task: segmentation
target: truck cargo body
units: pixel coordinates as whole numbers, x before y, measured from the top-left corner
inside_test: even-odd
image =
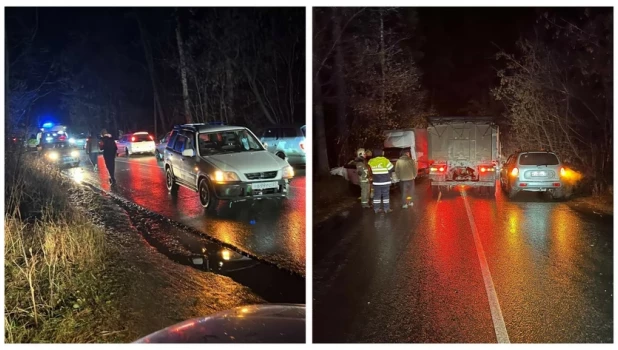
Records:
[[[428,133],[426,129],[414,128],[415,129],[395,130],[389,130],[384,132],[385,139],[384,146],[385,157],[389,159],[394,166],[403,151],[410,151],[412,158],[417,161],[418,171],[418,177],[427,174],[429,168],[428,155]]]
[[[440,186],[445,186],[449,189],[454,186],[461,185],[477,187],[486,187],[495,192],[496,170],[499,164],[499,137],[498,126],[493,123],[491,118],[481,117],[458,117],[444,118],[436,117],[430,119],[430,124],[428,128],[429,164],[430,162],[429,176],[433,190]]]

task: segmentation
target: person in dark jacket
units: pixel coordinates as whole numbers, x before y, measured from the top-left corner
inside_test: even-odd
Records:
[[[98,166],[98,160],[99,150],[97,146],[97,138],[95,137],[93,132],[90,132],[86,142],[86,147],[85,149],[88,156],[93,166],[93,170],[97,172]]]
[[[112,134],[107,133],[107,130],[103,129],[102,134],[103,135],[100,143],[100,147],[103,152],[103,155],[106,167],[108,170],[110,177],[110,184],[116,184],[115,173],[115,159],[117,155],[117,146],[111,135]]]

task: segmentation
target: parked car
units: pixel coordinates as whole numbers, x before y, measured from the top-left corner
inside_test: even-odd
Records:
[[[500,184],[503,191],[511,198],[515,197],[519,192],[549,192],[554,199],[564,199],[570,196],[570,192],[564,179],[568,173],[556,154],[552,152],[536,151],[532,152],[521,152],[511,155],[503,165],[500,174]]]
[[[41,144],[41,153],[45,160],[60,167],[77,167],[80,163],[80,153],[78,148],[65,141],[60,141],[58,142],[46,142]]]
[[[162,138],[159,141],[156,146],[155,152],[155,156],[158,161],[163,161],[164,151],[166,147],[170,137],[172,133],[172,131],[170,131]]]
[[[283,343],[305,343],[305,324],[306,314],[305,305],[291,304],[267,304],[265,305],[248,305],[221,312],[205,317],[195,318],[173,325],[138,340],[134,343],[170,343],[174,344],[187,343]]]
[[[78,133],[80,134],[75,134],[69,135],[69,143],[80,149],[85,149],[86,147],[86,142],[88,137],[86,133]]]
[[[146,132],[138,132],[130,134],[126,134],[121,137],[120,140],[116,141],[117,145],[117,154],[123,154],[128,157],[134,154],[150,154],[154,155],[156,151],[155,143],[153,136]]]
[[[220,200],[239,201],[267,198],[283,198],[287,196],[289,180],[293,178],[294,172],[288,162],[267,151],[257,137],[248,128],[237,126],[214,126],[203,124],[185,124],[174,128],[164,152],[164,167],[166,174],[166,186],[170,192],[176,192],[180,185],[199,193],[199,199],[202,206],[208,210],[216,208]]]
[[[282,159],[287,160],[289,164],[299,166],[306,166],[306,151],[305,147],[306,133],[306,126],[302,126],[276,126],[265,129],[263,131],[260,138],[269,152],[274,153]]]

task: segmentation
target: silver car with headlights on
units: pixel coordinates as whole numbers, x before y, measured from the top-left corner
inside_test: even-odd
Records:
[[[41,151],[45,160],[62,168],[71,167],[78,167],[80,163],[80,152],[78,148],[68,142],[62,141],[64,142],[50,142],[42,143]]]
[[[173,193],[177,191],[179,184],[198,193],[201,205],[207,209],[215,209],[221,199],[233,202],[269,198],[286,198],[289,182],[294,177],[294,171],[287,161],[266,150],[261,142],[248,128],[236,126],[215,126],[204,124],[186,124],[174,127],[164,152],[164,167],[166,175],[166,185],[169,191]]]

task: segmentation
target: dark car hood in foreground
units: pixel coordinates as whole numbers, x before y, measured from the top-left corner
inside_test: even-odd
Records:
[[[305,343],[305,306],[292,304],[265,304],[240,307],[205,317],[192,319],[166,328],[140,339],[135,343]]]

